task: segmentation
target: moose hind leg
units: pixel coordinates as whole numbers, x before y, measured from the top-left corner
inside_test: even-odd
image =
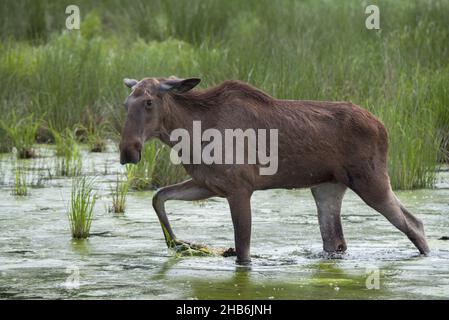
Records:
[[[353,189],[367,204],[380,213],[391,223],[398,229],[404,233],[418,249],[421,254],[426,254],[430,251],[425,237],[424,228],[422,222],[408,211],[400,202],[394,194],[390,185],[388,175],[376,176],[370,179],[355,181]]]
[[[341,210],[341,206],[344,194],[347,188],[344,184],[338,183],[325,183],[311,188],[312,194],[315,200],[317,207],[320,230],[323,242],[323,249],[327,252],[333,253],[334,252],[344,252],[347,248],[343,233],[340,214]]]

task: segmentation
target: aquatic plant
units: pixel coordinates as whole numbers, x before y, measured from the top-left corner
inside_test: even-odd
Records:
[[[86,119],[87,125],[79,124],[75,125],[75,134],[77,141],[82,143],[86,143],[90,152],[104,152],[106,149],[106,141],[105,137],[107,136],[109,129],[108,130],[109,125],[108,121],[101,118],[95,117],[89,109],[86,113]]]
[[[97,196],[94,192],[93,187],[93,180],[87,177],[79,177],[72,180],[71,198],[69,204],[68,215],[72,237],[76,239],[83,239],[88,238],[93,217],[93,210],[96,202]]]
[[[41,148],[40,151],[43,155],[40,157],[32,161],[28,167],[28,169],[30,176],[29,186],[35,188],[39,188],[44,187],[47,183],[53,179],[52,169],[52,162],[48,160],[47,155],[51,148]]]
[[[65,154],[67,155],[57,157],[56,162],[55,169],[57,174],[55,175],[72,177],[80,175],[82,171],[82,159],[81,161],[79,150],[77,145],[75,145],[73,152]]]
[[[73,130],[69,128],[65,128],[64,130],[60,131],[52,127],[50,127],[50,131],[53,138],[55,144],[56,156],[63,156],[73,151],[73,147],[76,143],[76,140],[75,135]]]
[[[6,130],[0,124],[0,153],[6,153],[11,151],[12,147],[11,142],[8,137],[7,134]]]
[[[3,161],[0,161],[0,185],[4,185],[6,181],[5,176]]]
[[[435,87],[439,86],[438,81],[430,80],[418,72],[412,80],[402,76],[396,84],[398,92],[384,101],[382,105],[370,106],[371,111],[377,114],[387,127],[390,141],[389,156],[389,171],[391,183],[394,189],[412,189],[433,186],[436,172],[439,166],[438,159],[444,157],[444,140],[447,135],[439,123],[442,112],[441,107],[425,107]],[[404,92],[421,93],[409,95]],[[394,149],[399,148],[400,152]]]
[[[33,146],[36,138],[36,132],[41,122],[35,120],[33,114],[31,114],[25,117],[18,117],[15,112],[12,112],[9,119],[0,120],[0,125],[5,133],[10,142],[10,146],[14,147],[17,151],[17,156],[22,159],[32,158],[36,156],[35,148],[34,150]]]
[[[105,139],[101,136],[96,134],[92,134],[88,136],[88,142],[89,150],[92,152],[104,152],[106,148],[106,143]]]
[[[24,169],[20,166],[16,164],[15,168],[14,183],[12,194],[16,196],[24,196],[28,195],[27,179],[27,175]]]
[[[137,190],[143,190],[153,188],[152,182],[158,156],[159,151],[155,142],[150,143],[146,143],[143,148],[141,156],[141,160],[135,165],[126,165],[126,170],[129,183],[130,187]]]
[[[109,209],[110,212],[117,213],[123,213],[125,212],[126,204],[126,199],[129,188],[129,183],[128,179],[120,179],[119,175],[117,174],[116,182],[114,186],[111,187],[112,200],[112,204],[110,208]]]
[[[54,129],[51,129],[55,141],[56,149],[56,155],[57,155],[55,167],[56,175],[63,176],[76,176],[80,174],[82,170],[82,162],[80,154],[80,149],[75,137],[73,130],[67,129],[60,133]]]
[[[126,167],[128,178],[131,188],[138,190],[146,190],[168,185],[186,180],[187,175],[184,169],[181,165],[174,165],[170,159],[170,150],[168,147],[157,141],[152,141],[145,144],[142,151],[141,160],[135,165],[127,165]]]
[[[158,155],[156,161],[156,167],[153,176],[152,182],[157,188],[181,182],[187,179],[188,177],[187,173],[182,165],[176,165],[171,162],[170,158],[170,154],[171,150],[168,146],[160,144],[158,147]]]
[[[175,0],[159,1],[136,0],[132,7],[125,1],[100,1],[94,5],[86,0],[80,0],[88,22],[81,34],[63,31],[63,20],[53,18],[65,9],[58,1],[38,1],[0,1],[0,39],[0,78],[4,80],[0,89],[0,110],[7,116],[15,109],[21,114],[39,114],[51,126],[61,132],[80,123],[96,130],[90,144],[95,150],[100,144],[96,128],[107,120],[119,132],[126,111],[119,107],[129,92],[120,82],[123,77],[141,78],[154,75],[202,76],[204,87],[229,79],[238,79],[249,82],[277,98],[319,100],[349,100],[370,110],[382,119],[390,133],[390,172],[394,188],[431,187],[433,182],[430,172],[435,170],[434,154],[439,161],[447,161],[444,138],[449,135],[449,73],[447,13],[449,1],[418,1],[392,0],[383,2],[381,31],[367,30],[364,25],[364,5],[357,1],[346,1],[337,5],[326,1],[297,1],[285,0],[281,6],[271,1],[191,1],[184,3]],[[149,166],[143,182],[144,188],[159,186],[180,179],[182,168],[170,165],[161,154],[158,164],[163,175]],[[9,148],[4,136],[0,134],[0,149]],[[149,14],[155,19],[148,23]]]
[[[233,248],[223,249],[225,248],[211,248],[203,244],[198,244],[180,240],[172,238],[165,227],[161,223],[162,231],[163,229],[164,236],[168,249],[172,251],[175,255],[179,257],[186,256],[217,256],[217,255],[226,257],[230,256],[234,256],[237,254]]]

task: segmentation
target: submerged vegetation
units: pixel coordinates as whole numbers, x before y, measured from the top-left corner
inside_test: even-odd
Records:
[[[69,204],[68,215],[72,237],[76,239],[86,239],[89,235],[91,224],[93,217],[93,211],[97,197],[93,189],[93,180],[85,177],[73,178],[72,183],[71,198]]]
[[[168,249],[172,251],[175,255],[179,257],[186,256],[222,256],[226,257],[237,255],[234,248],[223,249],[225,248],[211,248],[203,244],[198,244],[180,240],[172,238],[164,226],[161,224]]]
[[[5,0],[0,3],[0,75],[2,82],[0,89],[0,110],[6,119],[16,111],[18,116],[39,115],[45,123],[58,132],[77,126],[87,127],[89,148],[93,151],[104,150],[104,139],[116,137],[124,118],[123,99],[129,93],[120,80],[125,77],[166,76],[175,74],[181,77],[198,76],[203,79],[203,86],[209,86],[227,79],[238,79],[249,82],[280,99],[349,100],[370,110],[386,124],[390,138],[389,168],[393,187],[405,189],[433,186],[434,173],[440,162],[448,161],[449,111],[449,30],[446,25],[449,0],[419,1],[383,1],[380,5],[381,31],[365,29],[365,2],[349,0],[337,2],[284,0],[281,4],[267,0],[193,1],[183,2],[172,0],[135,1],[131,7],[127,1],[77,1],[81,10],[81,29],[70,31],[65,28],[65,3],[58,1]],[[168,151],[159,144],[150,144],[146,161],[131,170],[130,188],[143,189],[164,185],[184,179],[186,175],[182,168],[169,163]],[[6,127],[0,126],[0,150],[9,150],[16,144],[21,156],[27,156],[28,141],[14,141]],[[60,175],[75,175],[67,158],[63,152],[60,167]],[[113,130],[103,130],[99,128],[107,122]]]

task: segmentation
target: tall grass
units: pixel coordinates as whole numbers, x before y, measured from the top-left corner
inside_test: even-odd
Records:
[[[96,201],[96,195],[93,189],[93,180],[86,177],[72,179],[72,183],[71,198],[69,204],[69,208],[68,215],[72,237],[76,239],[83,239],[88,238],[93,217],[93,211]]]
[[[76,135],[78,140],[82,142],[87,144],[89,151],[94,152],[104,152],[106,149],[106,138],[105,140],[108,124],[108,122],[104,121],[97,124],[90,122],[87,127],[81,124],[77,126]]]
[[[238,79],[250,82],[281,99],[350,100],[372,111],[385,123],[390,133],[390,171],[394,188],[432,187],[432,174],[439,161],[445,160],[449,130],[449,30],[446,25],[449,0],[420,1],[392,0],[379,2],[381,14],[381,31],[365,29],[365,1],[303,1],[285,0],[280,3],[266,0],[231,1],[209,0],[178,1],[172,0],[134,1],[132,5],[123,0],[78,1],[83,13],[81,32],[64,30],[64,19],[57,19],[64,11],[64,4],[58,1],[6,1],[0,3],[0,38],[5,39],[0,45],[0,77],[3,81],[0,87],[0,111],[9,114],[12,105],[19,106],[23,114],[33,112],[60,132],[77,124],[93,128],[108,120],[117,131],[123,122],[124,111],[121,105],[129,92],[121,83],[122,78],[166,75],[201,76],[205,87],[227,79]],[[155,170],[152,163],[145,165],[146,185],[166,183],[165,176],[149,180]],[[160,164],[160,169],[175,175],[180,174],[165,161]]]
[[[186,180],[188,176],[183,166],[181,165],[174,165],[170,159],[170,155],[171,149],[165,145],[158,147],[160,151],[156,160],[155,170],[152,177],[152,182],[154,186],[158,188],[164,186],[174,184]]]
[[[76,139],[75,134],[71,129],[67,128],[61,133],[54,129],[51,129],[52,134],[55,141],[56,149],[56,156],[57,156],[55,165],[56,175],[63,176],[68,176],[72,177],[80,175],[82,170],[82,161],[80,153],[80,149]]]
[[[26,173],[22,167],[16,164],[15,169],[14,180],[14,184],[12,194],[16,196],[24,196],[28,195],[27,177]]]
[[[8,119],[4,119],[0,120],[0,125],[5,135],[5,139],[9,141],[9,145],[17,150],[17,157],[24,159],[36,157],[36,153],[33,147],[36,141],[36,132],[40,125],[40,122],[35,120],[33,114],[25,117],[19,118],[13,111]]]
[[[442,106],[432,107],[428,101],[432,93],[435,82],[427,77],[417,74],[413,80],[401,78],[396,85],[398,86],[398,95],[385,100],[383,105],[373,108],[389,129],[390,146],[389,159],[390,178],[393,187],[397,189],[411,189],[432,186],[435,179],[439,156],[444,155],[444,131],[439,125],[439,117],[445,113],[442,109]],[[400,148],[400,152],[392,148]]]
[[[153,142],[146,143],[142,151],[141,159],[137,165],[127,165],[127,170],[128,180],[131,188],[138,190],[143,190],[152,189],[186,180],[187,175],[184,169],[181,165],[173,165],[170,160],[170,150],[168,147],[157,141],[151,141]]]

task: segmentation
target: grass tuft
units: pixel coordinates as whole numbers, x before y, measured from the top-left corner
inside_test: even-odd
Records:
[[[126,200],[127,194],[129,190],[129,181],[126,179],[120,179],[118,174],[117,176],[115,186],[111,186],[112,200],[112,204],[110,208],[109,209],[110,212],[117,213],[123,213],[125,212],[126,204]]]
[[[142,190],[154,189],[163,186],[181,182],[187,178],[187,174],[181,165],[174,165],[170,160],[170,149],[158,141],[152,141],[145,144],[142,153],[141,161],[135,165],[128,165],[126,168],[131,189]]]
[[[37,156],[33,146],[36,140],[36,133],[40,125],[40,122],[35,120],[33,114],[22,118],[18,117],[14,111],[8,120],[0,120],[0,125],[5,133],[6,137],[10,142],[10,146],[16,149],[18,158],[23,159],[33,158]]]
[[[57,156],[55,168],[56,168],[56,175],[63,176],[67,176],[72,177],[80,175],[82,171],[82,162],[80,152],[80,148],[76,140],[75,135],[73,131],[67,128],[61,133],[60,133],[54,129],[50,129],[54,138],[56,146],[56,154]]]
[[[93,190],[93,180],[86,177],[79,178],[73,178],[72,183],[71,198],[69,204],[69,210],[68,215],[72,237],[76,239],[86,239],[89,235],[93,215],[93,211],[96,201],[97,196]]]
[[[15,168],[14,183],[14,187],[12,193],[13,195],[18,196],[25,196],[29,195],[28,191],[27,182],[27,176],[25,170],[21,167],[16,164]]]

